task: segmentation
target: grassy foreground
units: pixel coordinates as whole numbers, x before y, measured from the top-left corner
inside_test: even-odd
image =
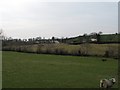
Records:
[[[10,52],[3,52],[3,88],[99,88],[99,80],[104,78],[108,78],[115,77],[118,81],[117,77],[118,69],[118,61],[114,59],[107,59],[106,63],[101,60],[103,58],[95,57],[88,57],[68,56],[53,55],[35,54],[28,53]],[[114,88],[118,87],[118,83],[117,82],[114,86]]]

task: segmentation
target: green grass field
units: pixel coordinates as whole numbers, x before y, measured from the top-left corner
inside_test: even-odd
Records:
[[[117,77],[118,69],[118,61],[114,59],[110,59],[110,58],[105,62],[102,61],[102,58],[96,57],[88,57],[68,56],[53,55],[37,54],[28,53],[10,52],[5,52],[7,51],[3,52],[3,88],[99,88],[99,80],[104,78],[108,78],[115,77],[118,81]],[[118,87],[118,83],[116,81],[116,85],[115,83],[114,88]]]

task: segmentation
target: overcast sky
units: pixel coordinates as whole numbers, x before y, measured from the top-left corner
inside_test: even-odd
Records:
[[[71,37],[75,36],[82,35],[85,33],[89,34],[89,33],[93,32],[97,32],[101,31],[104,33],[114,33],[118,32],[118,3],[116,2],[46,2],[42,2],[39,0],[2,0],[2,4],[0,6],[0,28],[2,28],[6,36],[16,38],[26,38],[42,36],[41,37],[51,38],[52,36],[59,37]]]

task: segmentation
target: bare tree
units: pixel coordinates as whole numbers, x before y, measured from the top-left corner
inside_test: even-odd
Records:
[[[2,38],[3,30],[1,28],[0,33],[0,40],[2,40]]]
[[[99,31],[101,32],[98,32],[99,36],[100,35],[104,32]]]
[[[2,34],[3,32],[1,28],[0,33],[0,51],[2,51]]]
[[[52,38],[52,42],[54,43],[55,39],[54,35]]]

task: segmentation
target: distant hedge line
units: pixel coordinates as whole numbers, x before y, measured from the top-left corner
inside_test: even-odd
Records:
[[[3,46],[2,49],[4,51],[13,51],[22,52],[31,53],[46,54],[51,54],[64,55],[68,55],[83,56],[99,56],[106,57],[119,58],[118,48],[118,44],[84,44],[76,45],[60,44],[36,44],[34,45],[19,45]]]

